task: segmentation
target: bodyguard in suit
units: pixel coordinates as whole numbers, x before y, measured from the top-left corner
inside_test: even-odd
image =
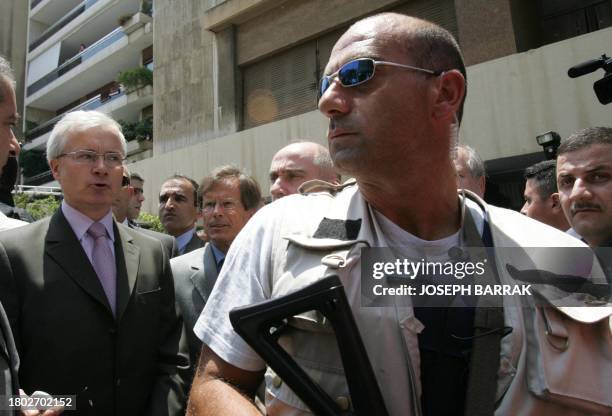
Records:
[[[180,175],[175,175],[163,182],[159,196],[159,218],[167,232],[176,238],[180,254],[185,254],[198,248],[203,247],[205,243],[196,234],[195,224],[198,214],[197,196],[198,184],[192,179],[186,176]]]
[[[198,196],[203,215],[204,225],[211,241],[204,247],[174,259],[171,262],[175,282],[177,302],[182,312],[188,336],[190,359],[192,364],[197,362],[202,343],[193,332],[193,328],[211,292],[230,246],[236,236],[261,205],[261,194],[259,184],[253,179],[234,166],[223,166],[214,170],[203,179],[199,187]]]
[[[123,169],[122,185],[113,200],[112,209],[115,220],[120,223],[143,234],[160,241],[163,245],[169,258],[178,257],[178,249],[175,238],[169,235],[139,227],[134,223],[130,222],[128,213],[130,208],[130,205],[134,195],[134,190],[131,183],[131,176],[128,169],[124,164]]]
[[[176,311],[173,283],[168,258],[161,243],[113,221],[111,209],[113,197],[121,185],[123,159],[126,152],[126,144],[118,124],[103,113],[79,111],[68,114],[55,125],[47,145],[47,157],[54,177],[60,184],[64,193],[64,200],[59,210],[51,217],[20,228],[0,233],[0,269],[0,298],[10,321],[21,362],[19,373],[21,386],[27,391],[42,389],[52,394],[76,395],[77,415],[183,415],[185,388],[181,373],[188,367],[188,358],[181,348],[182,322]]]

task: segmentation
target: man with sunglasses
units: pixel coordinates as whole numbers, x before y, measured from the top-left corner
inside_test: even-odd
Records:
[[[62,188],[64,199],[59,210],[49,218],[0,234],[0,299],[5,307],[14,335],[21,362],[19,373],[21,386],[27,391],[41,389],[55,395],[72,395],[78,414],[105,415],[145,414],[150,415],[178,415],[183,413],[185,386],[181,374],[189,365],[186,349],[181,349],[182,322],[176,310],[173,282],[168,257],[161,243],[114,222],[110,205],[121,186],[126,143],[119,125],[107,115],[94,111],[75,111],[66,115],[55,125],[47,144],[47,157],[53,175]]]
[[[145,199],[143,185],[144,187],[144,180],[141,175],[135,172],[130,172],[130,185],[133,190],[133,194],[129,202],[127,213],[127,217],[128,221],[132,226],[136,226],[136,221],[139,217],[142,205]]]
[[[403,303],[382,307],[362,307],[361,289],[361,249],[369,247],[396,247],[411,256],[452,257],[467,239],[471,242],[539,246],[551,242],[571,246],[576,240],[518,214],[458,197],[455,167],[451,156],[466,91],[465,69],[458,45],[449,32],[429,22],[397,14],[385,13],[358,21],[335,43],[321,83],[319,109],[329,119],[328,142],[334,165],[340,172],[354,177],[357,183],[335,186],[336,194],[322,192],[282,199],[258,211],[233,242],[222,271],[193,331],[203,340],[199,369],[192,386],[188,408],[189,415],[225,414],[258,415],[250,400],[265,373],[266,391],[265,404],[268,415],[310,414],[309,409],[271,368],[236,334],[227,316],[233,308],[287,295],[330,274],[337,274],[341,280],[390,415],[521,414],[563,414],[563,406],[539,399],[526,391],[524,356],[520,356],[522,330],[513,314],[521,307],[509,308],[509,317],[491,312],[466,308],[413,308]],[[311,312],[289,317],[278,328],[278,343],[335,402],[337,415],[349,411],[352,406],[340,358],[328,320]],[[505,326],[519,326],[501,341]],[[472,342],[479,352],[471,357]],[[493,237],[484,234],[494,229]]]
[[[129,215],[131,203],[134,200],[135,190],[132,183],[132,176],[126,166],[124,166],[122,184],[113,201],[112,210],[116,221],[143,234],[160,241],[163,245],[169,258],[178,257],[178,249],[175,238],[166,234],[144,228],[138,227],[129,221]]]

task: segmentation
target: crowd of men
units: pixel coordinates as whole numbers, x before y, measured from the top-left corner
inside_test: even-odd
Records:
[[[219,166],[199,181],[177,173],[163,182],[159,194],[159,218],[167,234],[146,230],[136,223],[143,201],[143,178],[125,167],[126,143],[119,125],[111,117],[95,111],[70,112],[55,125],[47,144],[47,162],[64,195],[61,207],[52,216],[30,224],[0,215],[0,323],[2,339],[0,394],[6,397],[38,391],[75,396],[76,415],[188,415],[309,414],[309,407],[235,331],[228,316],[232,309],[288,295],[332,273],[340,277],[387,410],[390,415],[542,415],[611,413],[609,387],[612,365],[609,286],[593,307],[563,308],[549,298],[546,308],[526,308],[517,297],[504,297],[503,308],[429,308],[398,304],[388,307],[360,307],[361,252],[366,247],[400,247],[404,256],[448,259],[460,247],[604,247],[612,245],[612,128],[587,128],[568,137],[559,148],[557,160],[539,163],[526,170],[525,204],[520,214],[484,202],[486,175],[483,161],[473,148],[456,142],[467,88],[465,65],[453,35],[435,24],[399,14],[383,13],[358,21],[342,35],[332,50],[320,87],[319,110],[329,119],[328,148],[312,142],[294,142],[276,152],[270,163],[270,203],[265,205],[259,183],[237,166]],[[278,334],[279,343],[334,400],[339,414],[352,409],[351,394],[328,322],[317,314],[291,316]],[[11,129],[18,119],[10,64],[0,57],[0,169],[19,147]],[[589,342],[571,339],[563,351],[585,344],[579,355],[553,357],[531,349],[560,326],[575,330]],[[602,274],[597,261],[572,278],[601,283]],[[565,274],[535,255],[531,260],[536,270]],[[500,282],[510,278],[512,270],[492,265]],[[62,407],[51,410],[21,410],[26,414],[60,414]],[[578,384],[587,368],[596,382]],[[340,173],[355,179],[341,184]],[[202,219],[203,239],[195,225]],[[552,326],[542,331],[542,318]]]

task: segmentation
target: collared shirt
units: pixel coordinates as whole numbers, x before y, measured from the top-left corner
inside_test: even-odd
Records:
[[[226,254],[219,249],[212,243],[210,243],[213,254],[217,268],[218,273],[220,271],[224,261]]]
[[[180,254],[184,254],[184,250],[193,237],[195,233],[195,228],[192,228],[177,237],[176,236],[176,240],[178,248]]]
[[[61,210],[84,250],[88,258],[93,265],[92,256],[94,240],[87,232],[89,228],[95,221],[85,215],[72,207],[65,201],[65,200],[62,201]],[[107,232],[107,242],[114,256],[115,255],[114,244],[114,236],[112,211],[110,207],[108,212],[103,218],[99,220],[104,226]]]

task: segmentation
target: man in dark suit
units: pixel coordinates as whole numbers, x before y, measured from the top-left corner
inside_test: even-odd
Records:
[[[191,362],[196,364],[202,344],[193,332],[193,328],[211,292],[228,250],[235,237],[261,205],[261,194],[259,186],[254,179],[233,166],[223,166],[214,170],[202,180],[198,194],[204,222],[210,241],[204,247],[174,259],[171,262],[175,282],[177,302],[182,312],[187,332]]]
[[[47,157],[54,177],[61,185],[64,195],[61,208],[51,217],[0,235],[0,269],[0,298],[10,321],[21,362],[19,373],[21,386],[27,391],[41,389],[53,394],[76,395],[76,415],[180,415],[184,410],[185,387],[182,375],[189,365],[182,340],[182,322],[176,311],[173,284],[169,261],[161,243],[114,222],[111,210],[113,196],[121,185],[126,144],[118,124],[100,112],[77,111],[68,114],[55,125],[47,144]]]
[[[116,221],[128,227],[136,230],[148,236],[160,241],[163,245],[169,258],[175,257],[179,255],[175,238],[169,235],[139,227],[134,223],[130,222],[128,215],[130,205],[134,195],[134,190],[131,184],[131,176],[128,168],[124,165],[123,170],[122,186],[113,199],[112,210]]]
[[[16,140],[12,130],[12,125],[18,120],[14,88],[14,79],[12,70],[9,63],[0,55],[0,174],[6,164],[10,152],[15,150]],[[19,359],[15,346],[10,326],[3,307],[0,303],[0,395],[6,396],[17,394],[18,390],[18,379],[17,374]],[[18,227],[26,224],[20,221],[7,217],[0,212],[0,230]],[[14,414],[6,410],[0,410],[0,414],[5,415]],[[3,250],[0,246],[0,257]]]
[[[197,236],[195,225],[198,216],[197,199],[198,184],[191,178],[181,175],[175,175],[163,182],[159,196],[159,218],[167,232],[176,238],[180,255],[184,254],[204,246],[205,243]]]
[[[141,211],[142,205],[145,199],[143,185],[144,187],[144,179],[139,174],[135,172],[131,172],[129,177],[130,179],[130,186],[133,192],[129,200],[127,212],[127,219],[130,224],[135,225]]]

